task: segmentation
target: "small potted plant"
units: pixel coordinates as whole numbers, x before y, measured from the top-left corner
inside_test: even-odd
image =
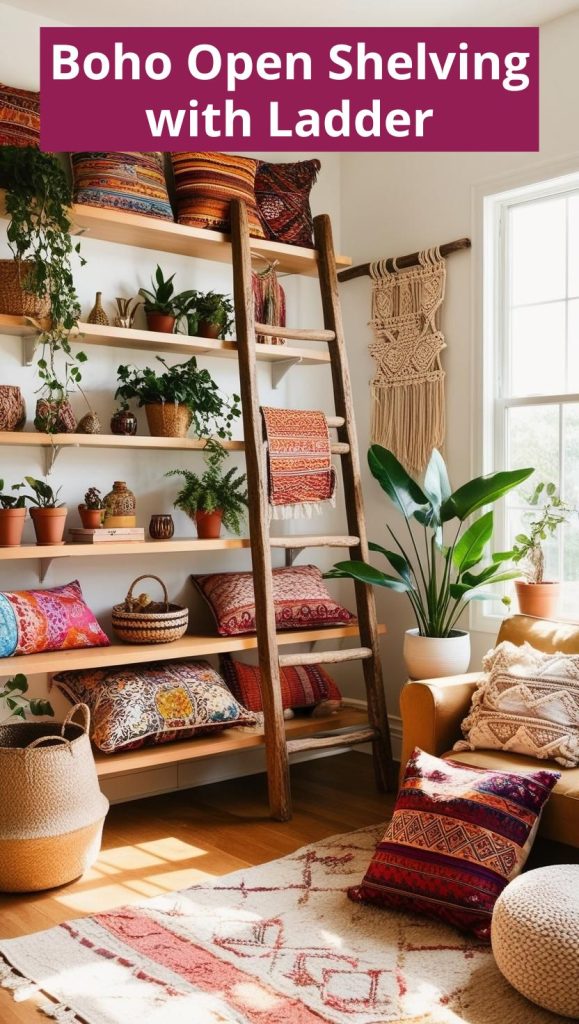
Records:
[[[58,501],[59,489],[55,493],[48,483],[26,475],[25,480],[32,493],[24,495],[31,505],[30,514],[33,521],[38,546],[45,546],[62,544],[68,508]],[[17,485],[17,489],[21,489],[25,484]]]
[[[101,528],[104,516],[105,504],[100,492],[96,487],[91,487],[86,492],[84,498],[84,504],[79,504],[78,509],[82,523],[83,528],[88,529],[96,529]]]
[[[0,479],[0,547],[16,547],[20,545],[26,516],[25,499],[24,495],[12,495],[3,493],[5,484],[4,480]],[[18,490],[21,485],[14,485],[12,490]]]
[[[361,560],[340,561],[326,576],[337,578],[347,578],[406,594],[418,625],[405,633],[404,656],[410,678],[433,678],[465,672],[470,661],[470,640],[468,632],[458,628],[459,619],[469,601],[490,597],[482,588],[516,577],[517,571],[503,571],[502,565],[512,559],[513,551],[496,553],[480,568],[493,533],[493,513],[491,509],[464,525],[475,513],[493,503],[525,480],[535,471],[531,468],[501,472],[477,478],[452,491],[443,457],[434,449],[422,485],[413,479],[390,451],[375,443],[370,448],[367,456],[371,472],[403,518],[408,536],[406,548],[388,526],[396,550],[389,550],[379,544],[370,543],[370,549],[381,554],[397,575],[388,574]],[[415,523],[424,530],[424,542],[415,536]]]
[[[24,695],[28,692],[28,679],[23,673],[18,673],[0,685],[0,726],[5,724],[16,718],[25,720],[28,713],[33,716],[54,716],[54,711],[49,701],[42,698],[29,698]]]
[[[173,282],[175,273],[165,280],[161,267],[158,265],[151,282],[152,290],[144,288],[139,289],[139,294],[144,300],[144,308],[147,320],[148,330],[167,333],[173,333],[177,320],[189,313],[194,303],[195,291],[189,290],[175,294]]]
[[[234,308],[230,296],[212,291],[205,293],[195,292],[194,307],[198,322],[197,331],[199,336],[207,338],[224,338],[232,331]]]
[[[530,520],[527,533],[521,533],[516,536],[513,552],[513,561],[519,565],[523,578],[515,580],[515,585],[520,613],[542,618],[552,618],[556,613],[560,595],[560,583],[556,581],[544,580],[545,558],[542,544],[554,535],[559,526],[566,523],[575,510],[558,495],[555,483],[540,482],[526,499],[527,504],[536,511],[526,514]]]
[[[156,356],[165,371],[159,374],[149,367],[142,370],[129,366],[119,365],[117,373],[120,382],[114,397],[126,403],[135,398],[140,406],[144,406],[151,436],[185,437],[192,423],[198,437],[209,437],[214,434],[221,438],[231,437],[231,424],[240,414],[239,396],[234,394],[230,398],[222,394],[208,371],[199,369],[195,356],[186,362],[169,367],[163,358]]]
[[[228,454],[216,439],[209,439],[204,452],[207,470],[200,476],[188,470],[171,470],[165,476],[183,476],[184,485],[175,498],[174,506],[187,514],[196,524],[198,538],[203,539],[214,539],[220,536],[222,525],[232,533],[239,535],[241,531],[242,518],[248,503],[248,496],[245,488],[246,476],[238,472],[234,467],[223,473],[222,465]]]

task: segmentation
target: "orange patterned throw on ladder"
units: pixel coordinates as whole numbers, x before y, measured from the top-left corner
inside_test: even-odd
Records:
[[[372,283],[372,325],[375,337],[369,349],[376,362],[376,371],[372,381],[372,441],[383,445],[393,452],[409,471],[422,472],[434,447],[442,447],[445,435],[444,373],[440,361],[440,353],[446,347],[443,334],[438,328],[437,317],[444,298],[446,274],[445,262],[438,248],[420,252],[420,266],[398,272],[394,259],[394,272],[388,271],[386,259],[370,264]]]
[[[269,499],[273,519],[308,517],[323,511],[322,504],[328,502],[335,504],[336,475],[331,463],[330,438],[325,414],[319,411],[291,410],[267,407],[262,407],[267,444]]]

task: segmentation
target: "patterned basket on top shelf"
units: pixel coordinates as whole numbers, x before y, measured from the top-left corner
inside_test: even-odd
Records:
[[[151,575],[141,575],[132,582],[124,603],[115,605],[112,611],[112,626],[117,636],[125,642],[136,644],[151,644],[168,643],[178,639],[186,632],[188,621],[188,609],[176,604],[169,603],[166,586],[159,577]],[[149,595],[141,595],[137,598],[133,598],[133,590],[136,584],[145,579],[154,579],[162,586],[164,601],[160,603],[143,600]]]

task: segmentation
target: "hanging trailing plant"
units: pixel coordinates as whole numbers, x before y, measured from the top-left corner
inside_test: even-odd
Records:
[[[49,301],[49,327],[34,321],[39,331],[39,353],[38,368],[41,385],[40,391],[50,400],[63,401],[69,388],[81,380],[78,365],[86,360],[84,352],[73,352],[70,342],[71,331],[77,327],[80,309],[72,271],[72,258],[76,252],[82,266],[86,262],[80,255],[80,244],[74,242],[70,234],[69,208],[72,200],[70,187],[64,173],[55,156],[30,147],[6,147],[0,147],[0,184],[6,188],[6,209],[9,219],[7,233],[8,245],[18,266],[21,283],[26,292]],[[58,365],[57,353],[62,353],[65,361],[64,377]]]

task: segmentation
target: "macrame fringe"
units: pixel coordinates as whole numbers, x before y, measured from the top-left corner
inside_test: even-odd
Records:
[[[429,460],[433,448],[442,448],[445,436],[445,414],[444,379],[438,379],[412,384],[391,386],[378,384],[372,384],[372,411],[371,434],[372,441],[394,451],[407,470],[420,473]]]
[[[306,502],[289,505],[284,505],[270,506],[271,510],[271,518],[275,520],[287,520],[303,518],[310,519],[317,515],[323,515],[327,510],[328,506],[336,508],[336,496],[335,491],[331,498],[320,502]]]
[[[48,1002],[44,1002],[38,1007],[44,1015],[54,1020],[59,1024],[82,1024],[82,1019],[76,1015],[72,1009],[64,1004],[56,1004]]]
[[[24,977],[11,966],[4,958],[0,956],[0,987],[12,991],[14,1000],[20,1002],[38,994],[41,990],[41,986]],[[51,1018],[59,1024],[83,1024],[81,1019],[72,1008],[64,1004],[45,1000],[36,1007],[47,1017]]]
[[[257,322],[273,326],[285,326],[286,320],[286,311],[285,292],[279,282],[275,268],[275,264],[269,264],[265,270],[252,272],[252,285],[254,301],[254,311]],[[285,339],[260,335],[255,336],[257,343],[279,345],[285,344]]]

